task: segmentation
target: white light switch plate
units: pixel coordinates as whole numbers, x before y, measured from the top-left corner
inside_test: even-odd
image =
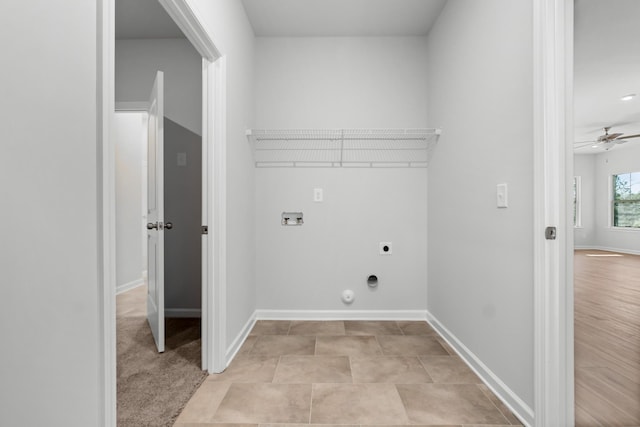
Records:
[[[498,184],[497,187],[497,207],[500,208],[507,208],[508,206],[508,188],[506,183],[502,183],[504,184]]]
[[[177,166],[181,167],[185,167],[187,164],[187,153],[185,152],[181,152],[177,153]]]

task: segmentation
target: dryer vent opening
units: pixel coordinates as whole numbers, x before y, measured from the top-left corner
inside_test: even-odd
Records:
[[[370,288],[374,288],[377,287],[378,283],[378,279],[376,275],[370,275],[367,280],[367,284]]]

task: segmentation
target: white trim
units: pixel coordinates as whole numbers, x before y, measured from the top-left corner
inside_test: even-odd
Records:
[[[225,356],[226,360],[225,367],[218,372],[222,372],[233,360],[244,343],[248,337],[256,322],[256,312],[250,317],[234,340],[226,351]]]
[[[115,11],[114,0],[97,0],[96,74],[97,114],[96,120],[97,130],[96,153],[98,219],[98,235],[97,242],[98,264],[97,281],[99,288],[98,300],[99,326],[98,336],[100,373],[98,373],[100,418],[99,425],[105,427],[112,427],[116,425],[116,309],[115,283],[116,273],[115,258],[115,177],[112,172],[115,168],[115,151],[111,139],[111,127],[114,108],[114,81]]]
[[[202,138],[201,194],[201,226],[208,226],[210,222],[210,172],[209,151],[211,138],[209,104],[208,100],[212,97],[209,87],[209,74],[210,62],[202,57],[202,93],[207,95],[202,97]],[[208,371],[212,364],[209,359],[212,353],[211,348],[213,341],[212,329],[210,325],[211,321],[209,314],[212,306],[209,302],[208,296],[213,292],[210,288],[213,283],[211,273],[211,266],[208,261],[213,253],[209,248],[211,240],[207,234],[201,234],[201,309],[202,313],[201,332],[202,348],[208,351],[201,351],[201,369]]]
[[[274,310],[258,309],[255,313],[256,319],[261,320],[427,320],[427,310]]]
[[[472,352],[453,334],[438,321],[431,313],[427,313],[427,320],[431,325],[439,334],[456,352],[475,373],[512,412],[525,426],[529,427],[533,426],[534,420],[534,413],[532,409],[495,374]]]
[[[145,282],[144,278],[139,278],[139,279],[126,283],[119,285],[117,285],[116,290],[116,295],[118,295],[138,287],[143,285],[146,283]]]
[[[191,7],[185,0],[158,0],[165,10],[185,35],[201,56],[212,62],[222,56],[219,50],[209,36],[207,32],[202,25]]]
[[[139,102],[135,101],[120,101],[115,103],[115,111],[122,112],[128,111],[137,112],[149,112],[149,103],[146,101]]]
[[[574,249],[579,250],[598,250],[603,251],[620,253],[632,255],[640,255],[640,250],[625,249],[600,246],[586,245],[588,246],[575,246]]]
[[[209,114],[206,121],[206,128],[213,137],[213,141],[208,150],[209,179],[212,184],[208,186],[209,238],[208,248],[210,256],[209,281],[207,301],[208,313],[212,315],[210,336],[212,344],[209,359],[208,369],[210,373],[222,372],[226,367],[226,354],[225,350],[226,336],[226,298],[227,276],[227,260],[226,256],[227,240],[226,233],[227,229],[226,212],[227,189],[226,150],[227,139],[226,134],[226,104],[227,59],[223,56],[208,67],[209,81],[208,90],[212,108],[215,114]]]
[[[572,108],[573,58],[573,0],[541,0],[533,2],[534,59],[534,138],[533,142],[534,162],[534,342],[534,402],[536,427],[570,426],[574,424],[573,357],[573,235],[570,189],[573,175],[573,154],[570,142],[573,138]],[[544,240],[544,228],[553,225],[557,228],[557,240]]]
[[[608,231],[617,232],[626,232],[624,233],[632,232],[630,233],[639,232],[640,228],[623,227],[615,226],[609,226],[611,227],[607,227]]]
[[[201,318],[201,309],[185,308],[165,308],[164,312],[165,314],[165,318]]]

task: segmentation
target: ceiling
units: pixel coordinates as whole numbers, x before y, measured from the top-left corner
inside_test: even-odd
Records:
[[[640,27],[637,23],[640,16],[640,0],[575,0],[574,119],[576,141],[594,141],[602,132],[604,126],[612,126],[611,133],[640,134]],[[257,36],[407,36],[426,35],[444,7],[446,0],[241,0]],[[183,34],[157,0],[116,0],[116,39],[184,38]],[[640,137],[614,147],[617,151],[640,143]],[[605,149],[588,146],[575,152],[587,154],[601,152]],[[619,99],[630,92],[638,95],[635,99],[625,102]]]
[[[446,0],[242,0],[247,14],[256,36],[283,36],[287,37],[328,36],[415,36],[426,35],[444,7]]]
[[[148,39],[171,38],[185,38],[184,35],[157,0],[115,0],[115,39]]]
[[[575,132],[575,141],[588,141],[593,140],[603,133],[602,128],[606,126],[612,126],[610,133],[640,134],[640,26],[637,22],[640,18],[640,1],[636,0],[575,0],[574,118]],[[616,150],[635,145],[640,143],[640,138],[629,139],[627,143],[615,146]],[[592,153],[603,152],[603,148],[593,149],[588,145],[585,149],[577,150],[576,153]],[[620,97],[632,93],[638,94],[636,98],[630,101],[621,101]]]

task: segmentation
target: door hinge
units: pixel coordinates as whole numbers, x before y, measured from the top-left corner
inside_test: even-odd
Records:
[[[208,226],[206,225],[202,225],[201,228],[201,232],[203,235],[207,235],[208,233]]]
[[[546,227],[545,232],[545,238],[548,240],[555,240],[556,238],[557,230],[556,232],[556,227],[548,226],[550,227]]]

